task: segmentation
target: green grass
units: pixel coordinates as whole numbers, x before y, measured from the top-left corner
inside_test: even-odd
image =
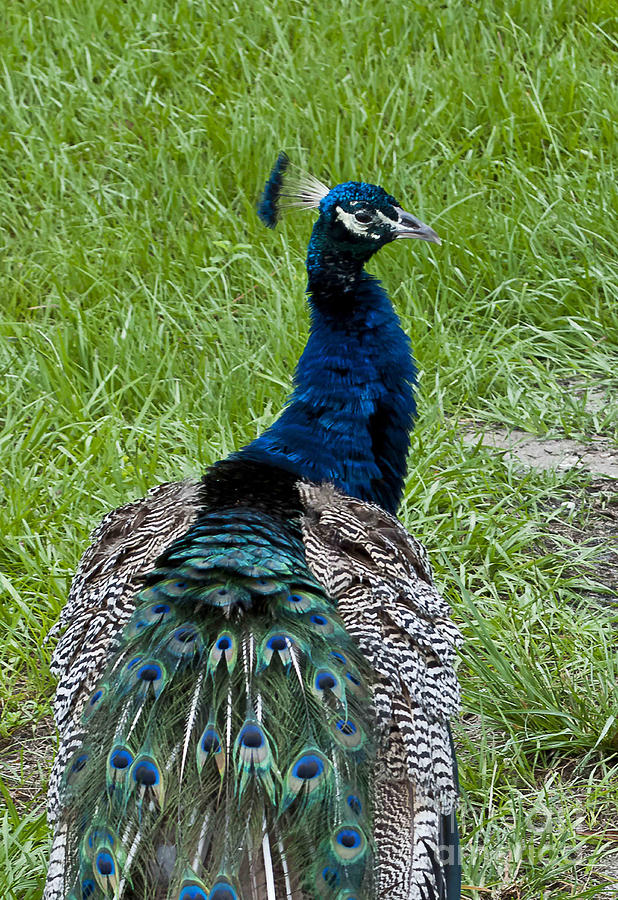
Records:
[[[307,332],[303,258],[312,216],[294,212],[274,235],[262,229],[253,205],[279,148],[330,183],[357,177],[381,183],[408,209],[435,226],[445,241],[441,249],[396,244],[371,266],[388,286],[413,342],[421,373],[420,406],[402,517],[427,546],[467,639],[461,665],[465,716],[457,729],[463,786],[462,817],[465,864],[466,897],[528,900],[594,897],[604,882],[604,855],[616,846],[618,735],[612,606],[591,600],[595,551],[551,538],[558,500],[584,502],[587,475],[577,472],[525,473],[499,455],[462,443],[463,422],[521,428],[539,435],[618,439],[618,403],[593,412],[564,383],[573,377],[616,394],[618,339],[618,164],[616,156],[618,16],[613,0],[458,0],[394,3],[387,0],[198,2],[22,0],[0,10],[0,297],[0,450],[4,501],[0,506],[0,703],[1,781],[0,895],[21,900],[40,897],[47,841],[39,768],[52,739],[41,734],[53,689],[43,636],[56,619],[90,530],[105,512],[161,481],[197,472],[268,426],[282,405]]]

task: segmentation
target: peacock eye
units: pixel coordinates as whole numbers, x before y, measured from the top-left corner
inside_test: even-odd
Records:
[[[372,221],[373,217],[370,213],[366,211],[361,210],[354,213],[354,218],[355,216],[356,221],[362,224],[368,224]]]

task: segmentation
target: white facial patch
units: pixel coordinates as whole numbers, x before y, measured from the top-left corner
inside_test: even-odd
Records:
[[[380,235],[372,233],[368,229],[371,227],[372,223],[361,223],[357,221],[353,213],[349,213],[339,206],[336,206],[337,217],[351,233],[359,236],[368,237],[376,240],[380,240]]]
[[[376,215],[380,218],[382,222],[392,228],[394,227],[394,220],[379,210],[376,210]]]

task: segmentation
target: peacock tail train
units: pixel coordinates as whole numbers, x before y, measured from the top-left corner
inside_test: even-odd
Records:
[[[292,192],[283,184],[288,162],[281,156],[268,183],[260,214],[274,226],[281,204],[321,208],[308,254],[313,331],[299,367],[290,405],[266,433],[238,453],[212,466],[201,481],[162,485],[104,518],[81,562],[57,628],[62,631],[51,662],[58,686],[54,710],[61,740],[49,785],[48,811],[54,834],[44,900],[373,900],[458,900],[460,893],[456,806],[457,776],[449,720],[459,706],[453,663],[460,636],[433,581],[425,550],[393,516],[402,489],[407,441],[414,408],[409,344],[382,288],[361,270],[364,262],[392,234],[438,241],[434,232],[398,208],[392,198],[374,186],[349,182],[331,191],[315,179],[302,178]],[[384,210],[372,235],[363,219],[351,221],[359,204]],[[333,262],[325,241],[332,236],[347,276],[327,271]],[[345,242],[344,226],[353,232],[353,254]]]
[[[134,599],[135,610],[117,638],[107,666],[84,705],[80,723],[83,735],[61,778],[64,816],[80,826],[71,832],[73,865],[63,875],[70,897],[221,898],[264,896],[279,883],[290,897],[300,890],[331,898],[370,893],[373,878],[370,781],[373,727],[367,664],[343,626],[334,603],[307,565],[298,517],[251,507],[224,504],[221,508],[203,507],[191,528],[159,557]]]

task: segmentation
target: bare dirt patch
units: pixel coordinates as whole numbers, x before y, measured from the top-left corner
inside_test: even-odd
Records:
[[[568,439],[543,439],[522,431],[514,430],[510,432],[500,429],[466,432],[462,437],[466,444],[475,446],[479,444],[504,452],[505,458],[521,463],[526,467],[546,469],[583,469],[605,477],[618,479],[618,449],[604,438],[593,438],[583,443]]]

